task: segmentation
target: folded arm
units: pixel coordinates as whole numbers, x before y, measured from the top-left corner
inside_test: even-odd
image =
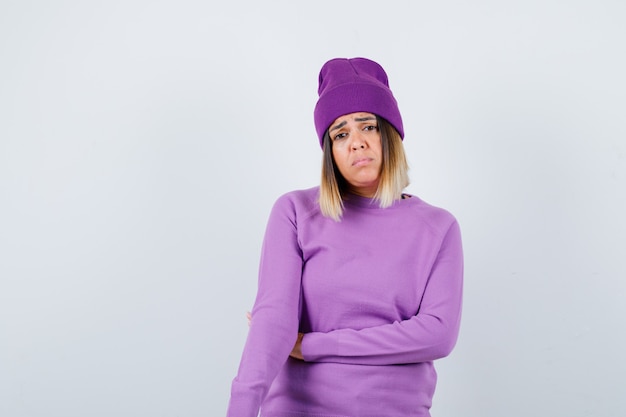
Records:
[[[461,238],[458,225],[455,221],[446,233],[435,261],[432,267],[419,309],[416,315],[405,320],[359,330],[347,329],[340,329],[325,333],[314,332],[305,334],[301,344],[301,352],[305,361],[316,362],[333,362],[370,365],[386,365],[416,363],[435,360],[446,356],[450,353],[456,342],[460,325],[462,294],[463,264]]]

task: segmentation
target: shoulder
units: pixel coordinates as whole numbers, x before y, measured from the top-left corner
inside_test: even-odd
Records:
[[[402,201],[406,214],[425,224],[436,232],[441,233],[445,233],[451,227],[457,224],[457,220],[452,213],[445,209],[431,204],[414,195],[407,195],[408,197]]]
[[[319,186],[300,190],[294,190],[286,193],[282,195],[277,199],[276,204],[283,204],[287,202],[291,202],[295,204],[300,205],[308,206],[317,204],[318,199],[319,195]]]
[[[319,205],[318,201],[319,197],[319,186],[307,189],[290,191],[280,196],[274,204],[272,212],[279,212],[289,216],[290,217],[299,218],[308,217],[319,212]]]

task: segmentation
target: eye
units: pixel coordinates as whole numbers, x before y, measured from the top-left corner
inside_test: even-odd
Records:
[[[363,129],[366,131],[378,131],[378,126],[376,125],[368,125]]]
[[[333,141],[334,141],[346,138],[347,137],[347,133],[339,133],[333,137]]]

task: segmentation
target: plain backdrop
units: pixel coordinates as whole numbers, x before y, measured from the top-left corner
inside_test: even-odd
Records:
[[[625,416],[626,237],[626,3],[620,0],[402,1],[88,1],[0,0],[0,415],[4,417],[223,416],[247,332],[245,314],[254,301],[259,250],[269,209],[281,193],[318,184],[321,156],[312,120],[319,68],[329,58],[366,56],[384,65],[404,117],[412,183],[408,191],[455,214],[462,227],[466,258],[464,317],[458,344],[451,356],[436,363],[440,379],[432,411],[433,417]]]

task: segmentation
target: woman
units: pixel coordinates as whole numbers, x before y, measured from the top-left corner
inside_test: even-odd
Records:
[[[463,267],[460,232],[457,222],[451,214],[402,191],[408,184],[408,169],[402,143],[404,133],[401,116],[382,67],[368,58],[332,59],[321,68],[319,80],[319,97],[314,116],[316,128],[323,151],[322,179],[320,187],[288,193],[277,200],[269,218],[261,256],[258,293],[252,313],[250,329],[237,376],[233,381],[228,417],[255,417],[260,409],[262,417],[428,416],[436,381],[433,361],[449,354],[455,344],[460,324]]]

